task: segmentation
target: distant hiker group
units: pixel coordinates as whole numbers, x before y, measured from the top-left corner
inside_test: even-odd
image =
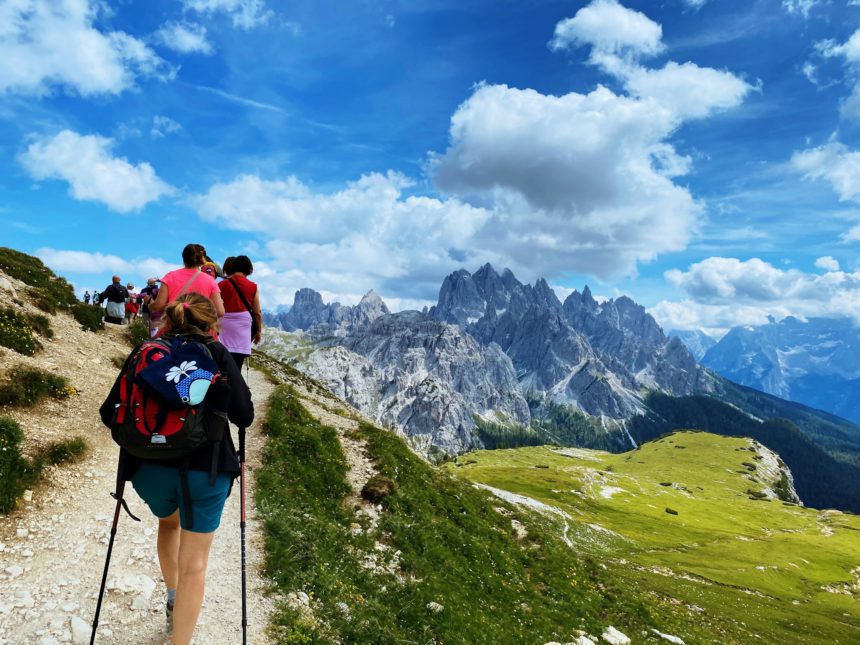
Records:
[[[122,495],[128,480],[158,520],[158,556],[167,592],[167,623],[172,643],[190,643],[203,599],[205,576],[210,548],[235,476],[240,476],[243,596],[243,632],[247,624],[244,594],[244,433],[255,417],[251,394],[239,370],[259,339],[262,327],[258,286],[247,278],[254,270],[250,259],[243,255],[226,259],[223,270],[209,259],[203,246],[189,243],[182,251],[183,267],[166,273],[160,280],[150,279],[138,295],[133,293],[133,285],[122,286],[119,276],[97,297],[106,302],[106,320],[120,325],[130,300],[140,298],[140,310],[131,311],[131,321],[138,313],[150,324],[151,338],[132,350],[100,410],[102,420],[120,447],[114,519],[91,636],[95,638],[112,548],[121,507],[130,513]],[[239,427],[239,451],[234,444],[227,420]]]

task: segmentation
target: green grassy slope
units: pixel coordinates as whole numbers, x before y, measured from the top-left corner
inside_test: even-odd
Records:
[[[397,436],[363,423],[352,437],[366,443],[366,451],[380,474],[394,481],[394,492],[384,499],[377,527],[348,503],[347,464],[335,430],[320,423],[306,411],[297,392],[285,384],[272,397],[263,467],[258,473],[257,503],[265,523],[266,573],[280,594],[303,591],[310,596],[311,613],[281,603],[274,618],[273,637],[277,643],[537,643],[572,640],[576,628],[598,635],[610,624],[637,637],[637,642],[657,642],[651,628],[706,639],[710,631],[678,612],[666,597],[647,597],[628,587],[626,578],[602,564],[603,555],[570,548],[560,539],[567,521],[553,514],[543,515],[505,502],[417,458]],[[527,536],[518,535],[515,520],[527,529]],[[434,602],[445,608],[437,613],[427,607]],[[366,567],[368,558],[379,565],[374,572]]]
[[[647,444],[632,452],[617,454],[545,447],[471,453],[446,467],[461,478],[531,497],[566,511],[572,519],[570,535],[579,553],[603,558],[608,570],[644,603],[658,599],[676,606],[677,620],[686,622],[690,631],[677,630],[686,642],[845,643],[860,642],[860,520],[854,515],[808,509],[775,501],[761,501],[753,498],[763,485],[750,480],[748,439],[720,437],[705,433],[681,432]]]

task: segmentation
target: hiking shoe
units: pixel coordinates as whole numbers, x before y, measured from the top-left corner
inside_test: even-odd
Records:
[[[173,603],[168,602],[166,605],[166,628],[168,634],[172,634],[173,628],[173,613],[174,607]]]

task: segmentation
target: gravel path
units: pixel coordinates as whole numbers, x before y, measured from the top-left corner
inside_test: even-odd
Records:
[[[54,325],[59,341],[45,342],[45,352],[29,360],[5,350],[0,353],[0,366],[9,367],[15,362],[58,367],[82,393],[65,402],[50,402],[35,411],[1,411],[19,420],[34,444],[68,432],[85,436],[92,449],[85,460],[73,466],[54,469],[14,514],[0,518],[0,644],[88,642],[115,502],[109,495],[115,480],[117,448],[97,418],[97,409],[118,370],[109,363],[111,355],[127,353],[118,327],[97,335],[78,331],[60,315]],[[121,515],[96,642],[132,644],[164,643],[164,589],[158,567],[155,540],[158,523],[129,485],[125,494],[132,511],[143,520],[139,523]],[[238,480],[216,535],[207,576],[207,591],[195,643],[241,643],[240,512]],[[262,537],[253,502],[254,472],[260,461],[265,404],[274,388],[261,373],[251,371],[250,384],[257,409],[257,420],[248,433],[248,462],[246,470],[249,636],[250,643],[267,643],[264,630],[274,602],[263,594],[263,582],[258,571],[263,556]]]

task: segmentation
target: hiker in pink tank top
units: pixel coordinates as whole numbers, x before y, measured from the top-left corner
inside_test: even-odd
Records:
[[[200,267],[204,265],[208,260],[205,249],[201,244],[187,244],[182,253],[184,267],[167,273],[161,280],[161,285],[156,300],[149,305],[151,311],[155,313],[161,313],[169,302],[175,301],[180,295],[193,292],[200,294],[208,298],[213,302],[218,318],[222,317],[225,311],[219,288],[214,278],[207,274],[200,271]]]

